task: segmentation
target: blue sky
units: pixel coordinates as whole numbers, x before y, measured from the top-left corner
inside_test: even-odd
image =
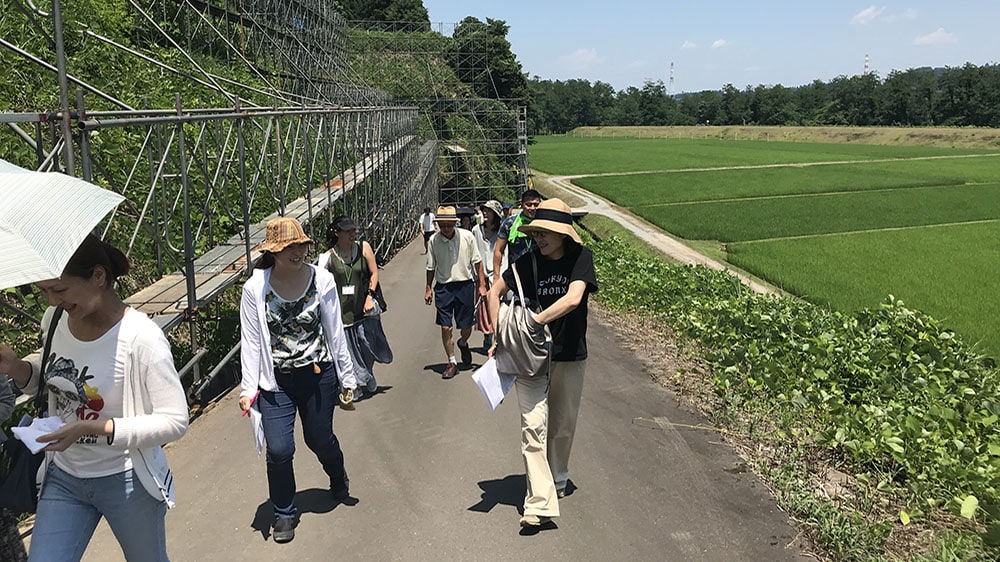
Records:
[[[968,62],[978,65],[1000,63],[1000,0],[917,0],[896,4],[811,0],[728,1],[622,0],[596,3],[579,0],[424,0],[431,22],[455,23],[467,16],[505,20],[510,27],[508,37],[519,62],[529,75],[552,80],[582,79],[610,83],[617,91],[632,86],[641,87],[646,80],[670,81],[670,63],[674,63],[674,93],[718,89],[730,82],[739,89],[760,84],[798,86],[817,79],[827,81],[841,75],[862,74],[867,54],[870,69],[884,78],[891,71],[927,66],[960,66]]]

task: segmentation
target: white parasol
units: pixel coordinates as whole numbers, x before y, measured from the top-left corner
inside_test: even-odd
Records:
[[[125,198],[120,195],[77,178],[58,173],[34,172],[19,167],[0,159],[0,251],[5,267],[0,270],[0,290],[60,276],[65,265],[84,239],[104,217]]]

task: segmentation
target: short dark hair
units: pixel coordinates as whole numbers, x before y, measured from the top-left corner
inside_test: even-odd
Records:
[[[429,207],[425,207],[423,211],[426,214],[431,212],[431,209]]]
[[[539,200],[543,199],[541,193],[533,189],[528,189],[522,193],[520,200],[521,202],[531,199],[539,199]]]

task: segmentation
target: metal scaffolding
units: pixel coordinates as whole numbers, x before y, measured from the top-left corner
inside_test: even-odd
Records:
[[[525,100],[502,97],[494,81],[489,53],[487,36],[472,34],[450,41],[444,38],[455,38],[458,24],[425,24],[401,22],[356,22],[350,22],[347,44],[348,56],[361,78],[386,90],[395,102],[420,108],[422,135],[439,140],[440,200],[447,203],[471,205],[493,198],[520,194],[528,186],[526,114]]]
[[[64,32],[59,10],[44,12],[28,0],[5,0],[0,18],[22,18],[24,29],[49,38],[96,42],[127,59],[131,68],[143,66],[180,79],[187,85],[168,107],[136,107],[137,92],[117,92],[91,81],[78,64],[68,64],[63,48],[37,53],[18,43],[21,37],[0,37],[0,55],[30,63],[60,94],[59,108],[7,107],[0,115],[0,150],[5,158],[28,169],[65,171],[127,196],[126,200],[104,225],[105,235],[133,258],[133,270],[123,281],[122,291],[135,296],[173,276],[182,276],[183,296],[156,309],[154,316],[191,360],[181,371],[195,399],[235,354],[232,329],[200,330],[205,323],[219,322],[217,306],[226,288],[239,282],[260,255],[253,249],[263,236],[262,223],[277,214],[299,216],[317,241],[323,241],[323,228],[336,213],[352,215],[382,263],[415,236],[415,216],[438,199],[436,141],[421,137],[419,109],[390,101],[386,93],[362,84],[348,67],[345,46],[346,24],[325,2],[314,0],[255,1],[127,0],[135,28],[129,40],[104,35],[81,23]],[[7,291],[0,303],[24,317],[40,318],[41,308]],[[227,76],[206,66],[211,60],[224,60],[235,69]],[[223,103],[203,107],[205,99]]]

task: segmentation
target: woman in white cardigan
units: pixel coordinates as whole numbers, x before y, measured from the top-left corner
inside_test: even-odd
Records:
[[[294,423],[296,410],[301,418],[305,443],[317,456],[329,478],[331,492],[335,501],[343,502],[349,499],[349,483],[339,442],[333,431],[332,422],[339,386],[356,387],[354,369],[344,333],[336,282],[330,272],[305,263],[311,241],[295,218],[281,217],[268,222],[265,242],[258,248],[265,253],[250,279],[244,285],[241,304],[241,359],[242,375],[240,407],[245,413],[252,407],[259,409],[266,449],[267,470],[270,498],[274,508],[273,538],[277,542],[291,542],[298,519],[294,498],[296,489],[292,461],[295,448]]]
[[[48,415],[60,417],[66,425],[38,439],[46,443],[46,460],[40,473],[43,480],[28,560],[80,560],[100,518],[106,518],[128,560],[167,560],[164,519],[167,508],[173,505],[173,480],[161,445],[182,437],[188,426],[188,407],[168,343],[160,328],[142,313],[122,302],[114,288],[116,279],[129,271],[129,261],[123,253],[91,234],[74,254],[60,277],[36,283],[50,303],[64,310],[53,330],[50,357],[23,362],[8,346],[0,346],[0,372],[7,372],[24,393],[33,395],[42,387],[48,394]],[[43,333],[47,333],[56,309],[49,307],[42,320]]]

